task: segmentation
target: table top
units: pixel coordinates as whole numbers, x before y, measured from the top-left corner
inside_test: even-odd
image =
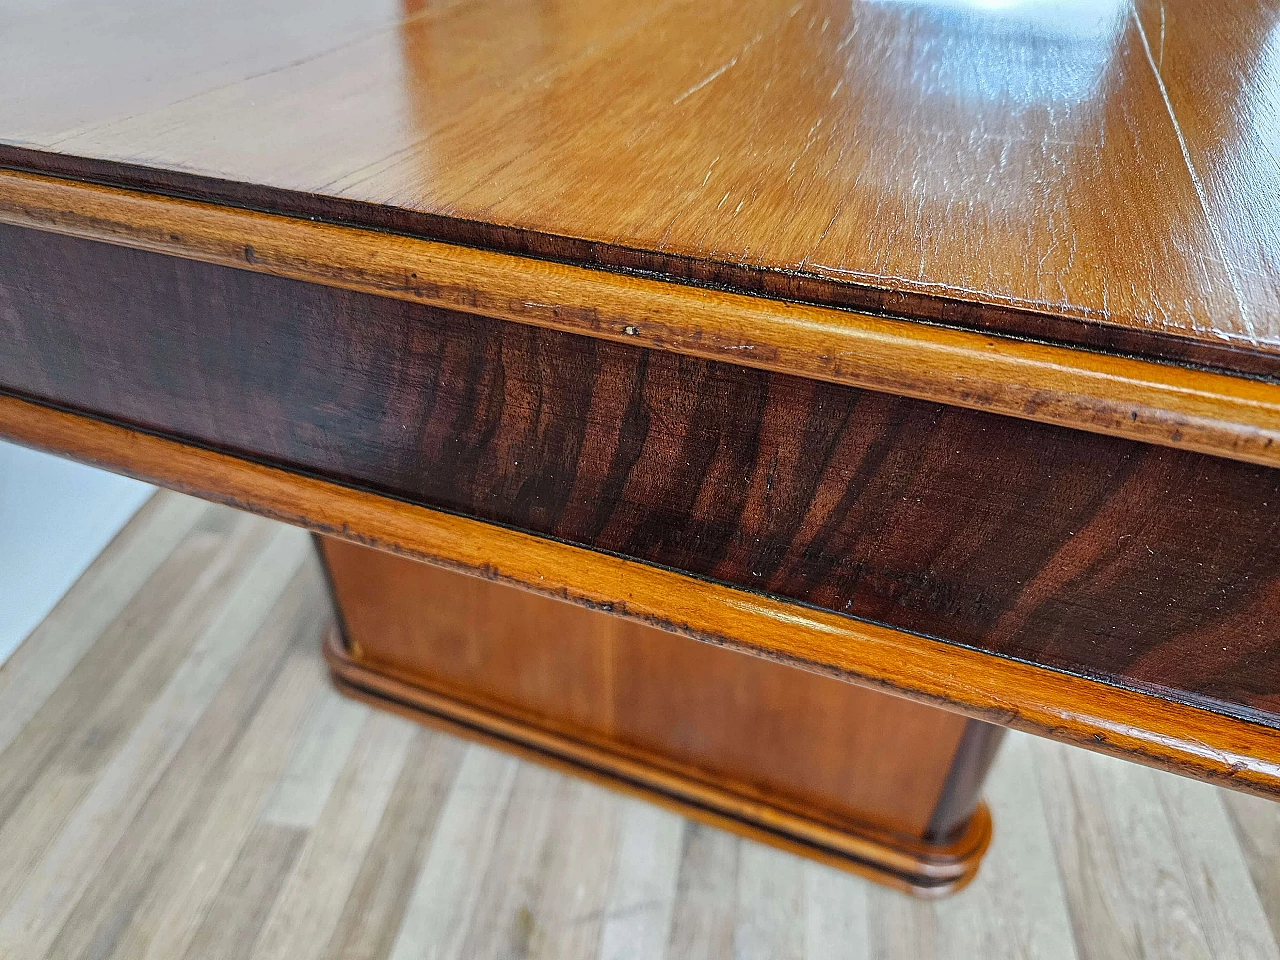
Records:
[[[212,17],[204,5],[155,0],[0,5],[0,162],[367,224],[469,244],[975,328],[1264,375],[1280,376],[1280,9],[1239,2],[1087,0],[1083,2],[688,0],[641,5],[555,0],[536,5],[501,1],[230,0]]]

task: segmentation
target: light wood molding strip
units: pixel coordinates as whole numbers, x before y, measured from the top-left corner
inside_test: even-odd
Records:
[[[955,891],[971,880],[991,839],[990,811],[980,804],[961,834],[948,844],[932,846],[910,838],[867,827],[860,830],[843,830],[751,800],[716,785],[669,773],[590,743],[514,719],[404,680],[381,670],[371,670],[349,656],[332,632],[324,640],[323,653],[342,691],[383,707],[401,707],[400,712],[420,722],[442,721],[455,732],[592,779],[666,805],[681,814],[822,860],[830,865],[855,871],[922,896],[936,896]],[[858,870],[859,862],[870,869]]]
[[[1129,690],[928,639],[635,562],[303,476],[7,396],[0,396],[0,437],[335,536],[519,586],[808,669],[999,723],[1262,795],[1280,798],[1280,730]]]
[[[344,226],[11,171],[0,171],[0,222],[518,322],[1153,443],[1272,466],[1280,466],[1280,385],[1148,361],[1105,355],[833,309],[741,295]]]

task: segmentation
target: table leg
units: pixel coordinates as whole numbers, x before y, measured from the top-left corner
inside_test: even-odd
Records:
[[[990,817],[977,798],[1001,736],[1000,727],[510,587],[340,541],[317,537],[336,601],[339,625],[326,640],[326,655],[338,686],[355,696],[525,757],[648,799],[688,816],[921,895],[939,895],[958,889],[973,877],[990,836]]]

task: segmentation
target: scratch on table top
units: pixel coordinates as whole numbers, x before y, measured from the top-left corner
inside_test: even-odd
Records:
[[[1131,7],[1131,13],[1149,65],[1168,114],[1183,159],[1218,254],[1222,261],[1224,272],[1230,284],[1246,334],[1250,342],[1258,343],[1258,334],[1248,310],[1243,292],[1226,251],[1226,246],[1217,223],[1210,211],[1206,190],[1192,160],[1182,128],[1178,121],[1161,72],[1161,67],[1154,56],[1144,27],[1135,7]],[[1163,53],[1163,32],[1164,10],[1162,3],[1162,37],[1161,60]]]
[[[1166,15],[1165,6],[1163,0],[1161,1],[1159,9],[1160,15],[1160,37],[1158,63],[1158,70],[1162,72],[1163,68],[1163,58],[1165,39]]]
[[[676,106],[713,82],[732,68],[754,47],[760,43],[770,31],[761,31],[753,36],[737,53],[724,63],[680,94],[672,101],[672,105]],[[783,24],[793,18],[803,7],[803,3],[797,3],[789,10],[787,16],[782,19]]]
[[[420,20],[435,19],[462,5],[466,0],[455,0],[453,2],[407,14],[394,21],[353,33],[337,43],[305,55],[201,89],[148,110],[141,114],[132,113],[68,130],[48,142],[47,147],[63,146],[84,137],[105,131],[136,119],[141,115],[156,113],[273,75],[287,72],[344,52],[360,45],[395,33]]]
[[[736,55],[698,82],[671,101],[673,106],[679,104],[692,95],[705,87],[734,66],[740,57]],[[758,42],[759,36],[755,38]]]

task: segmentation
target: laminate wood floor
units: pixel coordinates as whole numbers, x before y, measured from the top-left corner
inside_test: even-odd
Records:
[[[1280,806],[1022,735],[1011,735],[989,784],[996,839],[976,882],[943,902],[920,902],[343,699],[329,688],[317,642],[331,614],[309,539],[299,531],[162,492],[142,510],[0,672],[0,956],[7,958],[556,958],[1014,958],[1280,958]]]

